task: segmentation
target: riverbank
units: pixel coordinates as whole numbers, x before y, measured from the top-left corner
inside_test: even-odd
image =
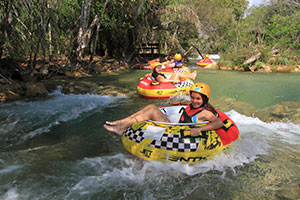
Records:
[[[32,100],[47,97],[48,93],[53,92],[58,86],[62,86],[62,92],[66,94],[74,93],[75,94],[84,94],[88,93],[101,95],[116,96],[116,95],[123,96],[127,96],[134,92],[124,88],[113,86],[106,82],[100,82],[97,84],[92,84],[84,80],[87,78],[102,74],[120,73],[132,70],[134,65],[138,65],[138,63],[127,63],[120,60],[95,57],[93,63],[89,64],[87,59],[79,66],[71,66],[64,58],[52,59],[52,61],[47,63],[46,67],[43,67],[39,62],[34,70],[28,70],[26,64],[22,64],[14,69],[19,71],[17,75],[12,75],[10,79],[5,76],[0,76],[0,103],[5,103],[20,100]],[[245,67],[247,68],[235,66],[237,67],[231,67],[215,64],[200,69],[206,70],[225,70],[246,71],[250,71],[254,73],[267,72],[296,73],[300,72],[300,66],[269,66],[265,65]],[[8,72],[12,74],[16,72]]]
[[[51,62],[47,62],[45,66],[42,66],[41,61],[37,63],[35,69],[30,69],[26,63],[18,64],[14,63],[14,65],[9,64],[3,67],[5,73],[1,74],[0,81],[0,103],[5,103],[20,100],[33,100],[46,97],[49,93],[54,91],[58,86],[62,86],[63,88],[62,92],[66,94],[72,93],[77,94],[83,94],[90,93],[104,95],[116,96],[117,95],[124,96],[129,92],[123,89],[125,88],[116,88],[107,84],[99,83],[99,85],[90,85],[83,79],[102,74],[118,73],[130,70],[130,64],[127,63],[121,60],[107,58],[95,57],[92,63],[88,63],[88,59],[84,59],[82,63],[77,66],[70,65],[66,59],[60,58],[52,59]]]
[[[219,64],[212,64],[205,67],[204,68],[204,69],[213,70],[231,70],[240,71],[257,72],[257,73],[261,72],[265,73],[264,72],[270,73],[272,72],[279,73],[299,73],[300,71],[300,63],[297,67],[297,65],[290,66],[284,65],[279,65],[273,66],[265,64],[248,66],[246,67],[237,66],[231,67],[225,65]]]

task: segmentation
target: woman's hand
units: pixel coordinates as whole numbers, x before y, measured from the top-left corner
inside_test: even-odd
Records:
[[[201,131],[200,128],[192,128],[191,131],[191,135],[192,137],[196,137],[200,135]]]
[[[189,130],[185,130],[183,133],[184,133],[184,137],[189,136],[194,137],[198,137],[199,136],[201,132],[200,128],[193,128]]]

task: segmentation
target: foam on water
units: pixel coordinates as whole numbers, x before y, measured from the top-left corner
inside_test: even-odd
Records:
[[[1,199],[6,200],[18,200],[19,198],[19,193],[18,195],[17,190],[16,188],[12,188],[8,190],[2,197],[0,196]]]
[[[300,126],[290,123],[280,122],[266,123],[256,118],[245,116],[240,114],[235,111],[226,112],[238,126],[241,134],[241,140],[236,141],[222,152],[218,154],[212,159],[201,162],[191,165],[178,162],[174,163],[151,162],[138,159],[131,155],[118,154],[114,156],[109,156],[93,158],[87,158],[80,162],[78,168],[92,172],[93,176],[82,176],[80,181],[71,189],[68,196],[71,197],[76,194],[84,195],[86,192],[90,194],[99,192],[99,188],[104,188],[107,190],[119,188],[118,191],[130,186],[138,188],[140,184],[149,185],[148,189],[151,190],[150,185],[155,182],[169,184],[168,181],[172,180],[172,184],[177,184],[173,182],[179,176],[185,176],[190,177],[202,175],[212,171],[218,171],[226,174],[229,170],[235,175],[235,168],[246,164],[252,162],[261,155],[269,155],[270,142],[280,139],[282,143],[300,143],[299,130]]]
[[[71,189],[68,195],[68,200],[77,195],[91,195],[95,193],[109,193],[108,190],[114,190],[119,191],[123,188],[128,188],[132,187],[133,190],[143,190],[140,185],[144,185],[144,189],[145,191],[142,197],[147,199],[152,192],[154,184],[161,185],[157,190],[166,190],[167,185],[171,184],[175,187],[181,184],[180,182],[185,181],[184,177],[188,177],[201,176],[206,173],[215,170],[224,173],[229,169],[235,174],[235,167],[249,163],[256,159],[258,155],[268,154],[268,146],[264,140],[259,140],[250,136],[251,137],[245,137],[241,140],[234,142],[229,148],[217,155],[212,160],[208,160],[191,165],[179,162],[167,163],[152,161],[151,162],[138,159],[131,155],[118,154],[113,156],[109,156],[93,158],[87,158],[80,162],[78,166],[81,169],[89,171],[94,176],[86,176],[83,174],[80,181]],[[190,187],[186,187],[189,191],[185,190],[181,192],[191,193],[196,186],[191,183]],[[99,191],[99,188],[105,188],[105,191]]]
[[[5,174],[11,173],[12,172],[20,168],[22,168],[22,166],[18,165],[13,165],[9,166],[3,169],[0,169],[0,175]]]
[[[233,111],[227,112],[228,116],[230,116],[232,120],[236,122],[237,125],[241,131],[241,136],[246,135],[252,133],[255,135],[258,135],[261,139],[265,139],[273,141],[275,140],[278,141],[291,144],[300,144],[300,125],[292,123],[293,122],[275,122],[267,123],[260,120],[258,118],[250,117],[243,115],[242,115],[237,112],[232,110]]]
[[[250,162],[254,160],[258,154],[253,151],[250,155],[248,150],[246,151],[237,148],[245,144],[239,144],[239,140],[233,147],[227,151],[217,155],[213,160],[209,160],[193,165],[186,164],[178,162],[174,163],[167,163],[137,159],[131,155],[118,154],[113,156],[108,156],[92,158],[87,158],[81,161],[78,165],[78,170],[81,171],[79,181],[70,189],[66,199],[72,199],[78,196],[82,198],[98,195],[111,199],[116,198],[118,193],[122,193],[130,199],[130,193],[137,195],[133,198],[142,199],[157,199],[151,195],[157,194],[162,195],[169,200],[171,197],[176,199],[180,196],[185,196],[193,191],[198,186],[190,181],[185,181],[197,176],[198,182],[200,178],[210,171],[216,170],[221,172],[220,177],[223,177],[227,170],[229,169],[235,173],[234,168]],[[182,185],[188,185],[181,191],[174,190]],[[138,193],[135,191],[144,191]]]
[[[223,178],[229,169],[235,175],[235,167],[249,163],[256,159],[258,155],[268,154],[268,145],[263,141],[258,140],[255,138],[247,137],[243,140],[237,141],[226,150],[215,156],[212,160],[208,160],[191,165],[179,162],[171,163],[167,163],[152,161],[147,161],[139,159],[131,155],[117,154],[113,156],[108,156],[92,158],[86,158],[78,164],[78,169],[81,173],[80,180],[70,189],[66,199],[71,199],[79,195],[82,198],[100,194],[109,199],[117,198],[117,194],[121,192],[130,199],[130,193],[141,196],[133,198],[144,199],[156,199],[152,194],[164,194],[166,199],[178,198],[187,194],[193,192],[202,176],[212,171],[221,171],[220,178]],[[185,180],[192,179],[197,176],[197,184]],[[181,187],[181,185],[186,185],[182,191],[175,191],[177,187]],[[136,191],[144,191],[137,194]]]
[[[48,132],[52,127],[64,122],[75,119],[82,115],[82,114],[95,109],[100,109],[112,104],[117,99],[123,98],[121,97],[100,96],[91,94],[80,95],[70,94],[68,95],[62,94],[60,88],[48,96],[52,97],[46,100],[29,102],[20,101],[8,104],[4,104],[0,105],[0,135],[10,141],[16,139],[21,142],[42,133]]]

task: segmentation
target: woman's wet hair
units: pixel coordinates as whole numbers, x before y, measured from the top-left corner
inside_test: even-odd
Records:
[[[201,97],[202,97],[203,103],[201,107],[204,107],[215,114],[216,116],[217,114],[217,113],[215,109],[208,101],[208,97],[205,95],[200,93]]]
[[[205,107],[206,107],[208,103],[208,99],[206,95],[200,93],[200,94],[202,98],[203,102],[202,106]]]
[[[157,67],[161,66],[162,65],[158,65],[152,69],[154,70],[152,71],[156,71]]]

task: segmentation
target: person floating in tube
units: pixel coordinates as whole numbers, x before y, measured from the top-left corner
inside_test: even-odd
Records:
[[[190,89],[190,101],[180,102],[181,105],[188,105],[183,113],[180,118],[180,123],[196,123],[208,121],[209,123],[201,127],[193,128],[189,131],[191,136],[195,137],[199,136],[202,131],[206,131],[213,130],[221,128],[227,129],[237,128],[236,126],[227,115],[219,111],[216,111],[212,105],[208,102],[210,97],[210,88],[207,84],[203,83],[197,83],[192,85]],[[123,119],[111,122],[107,121],[104,127],[107,131],[113,132],[121,136],[122,136],[125,130],[136,122],[140,122],[149,120],[161,122],[165,122],[169,123],[169,120],[157,106],[150,104],[139,111]],[[231,126],[227,127],[227,122],[230,122]],[[226,121],[226,124],[222,123]]]
[[[174,67],[178,67],[178,68],[183,66],[183,64],[182,57],[180,53],[176,53],[173,58],[172,60],[163,62],[162,64],[161,62],[162,65],[168,67],[172,68]]]
[[[188,74],[178,73],[174,73],[169,77],[166,75],[162,73],[161,74],[163,66],[158,62],[154,62],[152,65],[151,63],[152,73],[148,73],[144,76],[147,77],[152,77],[155,81],[164,82],[169,82],[178,83],[182,80],[187,79],[195,80],[196,76],[197,76],[197,72],[196,70],[192,73]]]

